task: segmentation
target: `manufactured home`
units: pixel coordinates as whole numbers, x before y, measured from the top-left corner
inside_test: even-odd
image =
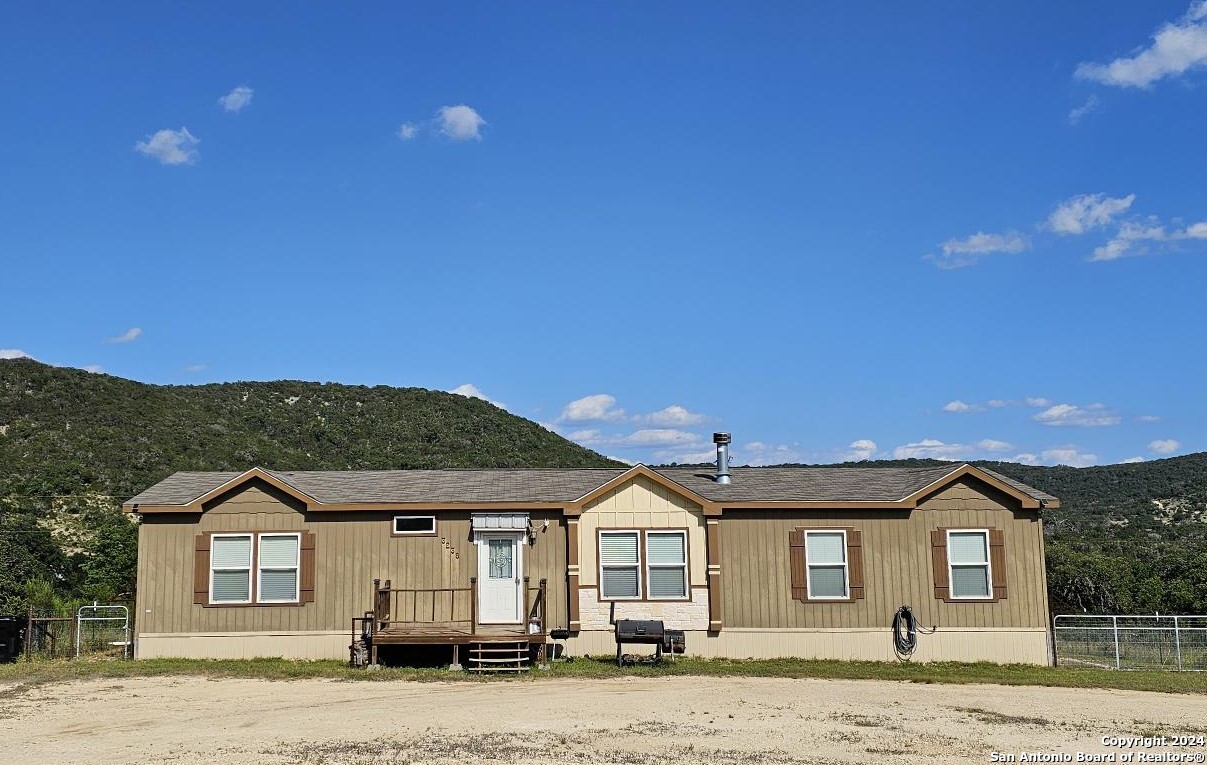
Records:
[[[729,467],[723,453],[716,468],[519,469],[296,472],[255,468],[242,472],[180,472],[128,500],[124,509],[140,516],[136,645],[138,657],[249,657],[344,658],[361,639],[405,661],[406,651],[441,645],[472,667],[494,656],[546,646],[555,632],[570,654],[607,654],[615,650],[612,623],[621,619],[661,620],[668,629],[683,630],[688,654],[719,657],[794,657],[883,660],[894,658],[893,615],[908,604],[921,625],[936,631],[919,636],[915,659],[1045,664],[1050,659],[1041,510],[1059,507],[1056,498],[994,472],[968,465],[912,468],[842,467]]]

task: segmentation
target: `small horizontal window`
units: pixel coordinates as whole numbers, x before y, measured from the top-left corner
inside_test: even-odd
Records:
[[[432,535],[436,533],[436,521],[434,516],[427,515],[421,516],[394,516],[394,534],[405,535]]]

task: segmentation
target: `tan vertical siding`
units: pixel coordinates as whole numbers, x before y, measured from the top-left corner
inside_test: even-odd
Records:
[[[1022,510],[1010,498],[974,480],[968,478],[933,495],[914,510],[844,510],[840,511],[734,510],[725,512],[721,523],[725,541],[721,554],[725,628],[887,628],[898,606],[909,604],[923,624],[943,627],[1046,628],[1047,616],[1040,523],[1036,511]],[[945,527],[1000,528],[1005,533],[1008,597],[998,602],[945,603],[934,598],[930,553],[930,530]],[[843,527],[859,528],[863,533],[865,598],[854,602],[802,603],[791,597],[788,534],[796,527]]]
[[[138,569],[139,591],[139,633],[222,633],[350,630],[352,618],[371,608],[373,578],[390,579],[396,588],[464,588],[477,570],[469,511],[437,513],[437,536],[392,536],[392,512],[306,512],[267,486],[254,486],[221,499],[198,515],[146,515],[140,530]],[[311,531],[315,536],[315,601],[301,606],[206,607],[192,604],[194,536],[211,531]],[[566,626],[566,527],[558,511],[540,511],[531,513],[537,539],[525,548],[525,570],[534,589],[542,577],[549,579],[550,626]],[[461,593],[455,605],[457,618],[469,619],[469,593]],[[431,615],[431,595],[420,595],[418,613]],[[450,609],[449,594],[436,602],[437,614]],[[414,597],[399,604],[399,610],[416,608]]]

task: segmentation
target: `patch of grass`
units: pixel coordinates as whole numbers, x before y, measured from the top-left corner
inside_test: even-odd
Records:
[[[978,663],[912,663],[856,662],[791,659],[747,660],[684,658],[658,666],[642,665],[618,668],[612,659],[579,657],[570,662],[555,662],[549,670],[535,670],[516,676],[478,676],[471,673],[453,673],[441,668],[384,668],[375,672],[350,668],[341,661],[295,661],[279,659],[221,660],[149,659],[132,661],[110,660],[103,661],[73,660],[17,662],[0,666],[0,684],[28,685],[81,679],[156,676],[191,676],[280,680],[313,679],[377,682],[385,681],[528,682],[540,682],[550,678],[604,679],[608,678],[693,676],[849,680],[871,679],[897,682],[1098,688],[1175,693],[1207,694],[1207,685],[1200,674],[1153,671],[1122,672],[1113,670]]]
[[[981,708],[970,708],[954,707],[955,711],[967,713],[975,717],[983,723],[997,725],[1027,725],[1045,727],[1052,725],[1052,721],[1042,717],[1021,716],[1011,715]]]

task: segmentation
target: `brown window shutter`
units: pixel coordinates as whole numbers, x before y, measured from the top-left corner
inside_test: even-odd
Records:
[[[315,590],[315,534],[304,531],[301,535],[300,584],[300,602],[305,603],[314,602]]]
[[[850,597],[853,600],[864,598],[864,581],[862,541],[862,531],[848,528],[847,535],[847,548]]]
[[[792,598],[804,602],[808,600],[807,594],[805,548],[805,535],[803,530],[797,529],[790,532],[790,562]]]
[[[198,534],[195,539],[194,578],[194,604],[205,605],[209,603],[210,550],[210,534]]]
[[[947,562],[947,530],[943,528],[931,530],[931,543],[932,565],[934,584],[934,598],[950,602],[950,593]]]
[[[1003,600],[1007,598],[1006,574],[1006,563],[1004,547],[1004,532],[1000,529],[989,529],[989,541],[993,599],[998,600]]]

